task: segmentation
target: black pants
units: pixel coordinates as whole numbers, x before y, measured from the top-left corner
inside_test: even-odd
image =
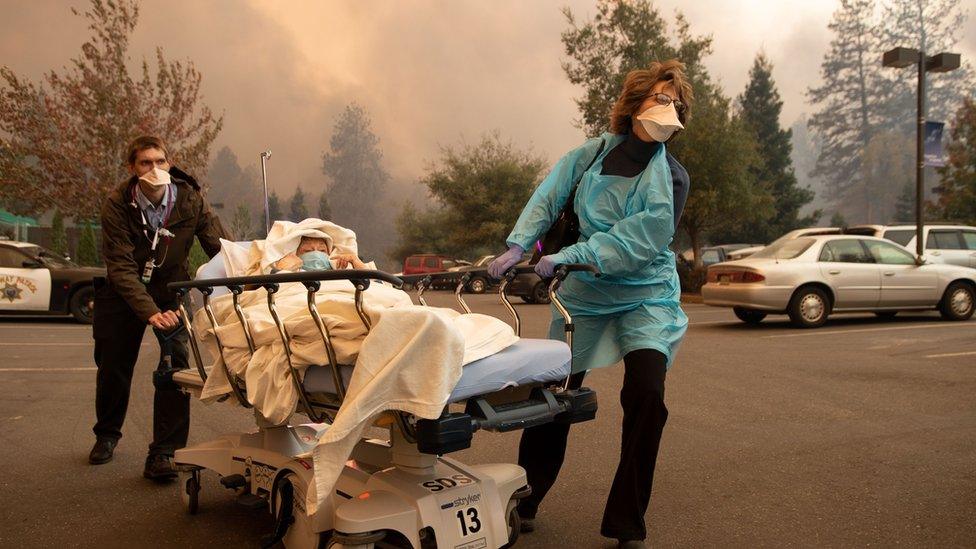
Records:
[[[133,374],[146,326],[116,295],[114,299],[101,299],[96,295],[94,325],[95,343],[94,358],[98,368],[96,380],[96,423],[93,430],[97,437],[119,439],[127,410]],[[169,346],[172,369],[188,368],[187,339],[186,331],[182,331],[167,344],[164,340],[165,333],[153,328],[161,349],[161,359],[153,380],[155,387],[153,425],[153,440],[149,447],[149,454],[173,455],[176,449],[186,446],[189,428],[189,396],[181,391],[165,376],[158,375],[160,371],[171,366],[165,359],[163,349]],[[167,305],[164,310],[175,309],[176,303]]]
[[[626,540],[642,540],[647,536],[644,518],[650,499],[654,470],[661,437],[668,415],[664,400],[664,386],[666,375],[666,357],[658,351],[647,349],[631,351],[624,358],[625,374],[620,396],[623,413],[621,456],[605,509],[600,533],[607,537]],[[541,502],[554,483],[564,460],[570,426],[551,423],[524,430],[519,449],[519,463],[526,471],[532,494],[519,502],[519,514],[524,518],[534,518]],[[572,380],[577,388],[582,382],[582,375],[578,375]]]

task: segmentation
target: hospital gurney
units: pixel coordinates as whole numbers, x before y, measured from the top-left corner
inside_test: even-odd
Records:
[[[217,472],[224,487],[236,491],[242,503],[255,508],[269,507],[274,519],[274,531],[263,540],[266,547],[282,541],[286,547],[321,547],[342,548],[403,547],[496,548],[514,545],[520,531],[517,500],[531,493],[524,470],[515,464],[465,465],[444,455],[470,446],[475,431],[508,432],[551,422],[574,423],[593,419],[597,408],[596,393],[586,388],[570,390],[572,322],[555,293],[569,272],[595,269],[584,265],[561,265],[548,290],[555,306],[566,316],[567,342],[525,338],[498,353],[466,365],[442,415],[433,421],[398,412],[385,413],[357,444],[335,487],[336,506],[306,513],[306,496],[313,485],[313,461],[308,455],[341,406],[353,367],[336,362],[331,336],[316,307],[315,295],[322,281],[349,280],[355,288],[355,307],[367,331],[372,322],[363,307],[363,293],[374,280],[401,286],[400,278],[378,271],[341,270],[199,280],[169,284],[183,299],[191,288],[203,293],[203,308],[213,328],[217,323],[210,299],[216,287],[227,287],[232,295],[232,304],[252,354],[255,348],[239,298],[246,287],[261,286],[267,291],[267,304],[288,357],[291,379],[299,395],[298,411],[313,421],[303,425],[272,425],[256,412],[258,430],[225,436],[176,451],[174,460],[180,472],[180,495],[189,513],[197,513],[203,468]],[[275,295],[283,283],[303,283],[308,291],[308,309],[326,348],[325,365],[308,368],[303,380],[291,365],[290,337],[275,308]],[[173,380],[188,393],[199,394],[208,376],[187,307],[181,304],[180,313],[189,335],[196,368],[174,372]],[[529,267],[517,267],[508,272],[498,294],[514,318],[517,335],[520,329],[519,316],[505,294],[507,283]],[[226,371],[236,403],[250,409],[243,381]],[[437,275],[413,276],[421,303],[425,305],[423,294]],[[455,294],[462,309],[471,312],[461,296],[468,273],[458,283]]]

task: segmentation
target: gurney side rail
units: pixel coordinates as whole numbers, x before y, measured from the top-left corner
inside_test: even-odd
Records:
[[[315,294],[321,286],[321,281],[348,280],[355,286],[355,305],[357,312],[367,331],[371,329],[371,320],[363,305],[363,294],[373,280],[387,282],[398,288],[402,286],[402,280],[382,271],[346,269],[348,270],[296,272],[240,277],[232,277],[175,282],[168,284],[170,290],[176,292],[180,299],[180,313],[187,328],[196,366],[202,380],[206,382],[207,372],[204,368],[191,318],[184,304],[184,298],[190,289],[197,289],[204,295],[204,308],[213,328],[219,351],[223,359],[223,347],[216,333],[218,325],[210,303],[210,296],[216,286],[226,286],[233,294],[233,308],[241,324],[249,350],[253,356],[255,347],[248,323],[239,303],[239,296],[247,286],[262,286],[267,292],[268,308],[282,341],[293,383],[303,410],[313,422],[321,422],[327,418],[317,412],[302,384],[299,373],[293,365],[289,335],[276,310],[274,296],[282,283],[302,282],[308,290],[308,309],[323,340],[334,379],[338,398],[341,403],[345,395],[345,389],[329,331],[318,312],[315,301]],[[227,371],[226,360],[221,360],[224,372],[239,403],[245,407],[251,407],[238,383],[237,379]]]

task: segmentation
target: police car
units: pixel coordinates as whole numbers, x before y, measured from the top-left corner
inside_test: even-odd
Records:
[[[106,276],[105,268],[80,267],[69,259],[35,244],[0,239],[0,314],[33,314],[72,315],[78,322],[91,323],[94,297],[93,278]]]

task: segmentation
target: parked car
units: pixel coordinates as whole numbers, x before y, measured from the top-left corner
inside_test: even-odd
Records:
[[[471,277],[466,286],[466,290],[471,293],[480,294],[495,288],[499,285],[500,281],[493,279],[487,275],[487,268],[490,263],[496,256],[494,255],[486,255],[477,259],[474,263],[467,266],[461,266],[453,269],[460,273],[471,272]]]
[[[692,249],[688,249],[680,254],[676,254],[676,267],[681,285],[681,292],[697,293],[705,282],[703,270],[694,271],[694,253]],[[703,267],[705,267],[732,259],[731,254],[737,253],[741,250],[747,250],[762,249],[753,244],[726,244],[724,245],[703,247],[701,251]]]
[[[458,266],[469,266],[470,262],[448,256],[433,254],[415,254],[404,259],[402,275],[410,275],[447,272],[455,270]],[[450,279],[437,278],[433,286],[434,289],[445,289],[449,287],[454,288]]]
[[[547,282],[543,280],[535,272],[531,272],[517,275],[507,287],[505,292],[510,296],[518,296],[523,302],[533,304],[548,304],[550,301],[548,294],[548,286]],[[522,258],[518,265],[527,265],[532,256],[532,252],[527,252]]]
[[[976,227],[963,225],[945,224],[927,224],[922,228],[926,239],[923,250],[926,259],[934,263],[943,263],[976,268]],[[912,253],[916,252],[916,225],[906,223],[889,225],[859,225],[848,228],[846,232],[850,234],[865,234],[885,238],[902,246]]]
[[[708,269],[707,282],[702,289],[703,302],[708,305],[731,307],[738,318],[747,323],[759,323],[769,314],[787,314],[796,326],[808,328],[821,326],[832,313],[871,311],[882,317],[890,317],[904,310],[939,310],[944,318],[951,320],[967,320],[973,315],[976,298],[976,271],[964,267],[926,262],[918,266],[913,255],[897,244],[881,238],[851,235],[817,235],[788,239],[780,239],[746,259],[713,265]]]
[[[34,244],[3,239],[0,243],[0,314],[35,314],[72,315],[78,322],[91,324],[94,300],[93,278],[107,276],[104,268],[80,267],[68,258]]]

